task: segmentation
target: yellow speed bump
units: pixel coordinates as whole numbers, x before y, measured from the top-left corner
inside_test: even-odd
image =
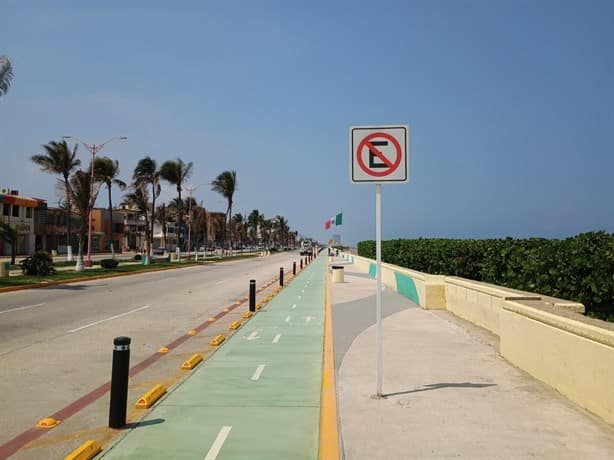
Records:
[[[243,319],[247,319],[251,317],[252,315],[253,317],[253,312],[249,311],[246,311],[242,316]]]
[[[208,320],[210,322],[215,322],[216,320],[216,318],[214,317],[209,317]]]
[[[135,407],[141,409],[145,409],[151,407],[160,397],[166,393],[166,388],[161,385],[157,385],[146,393],[136,402]]]
[[[157,351],[160,353],[168,353],[170,351],[168,347],[162,347]]]
[[[192,329],[188,331],[187,334],[190,335],[194,335],[198,332],[194,329]]]
[[[41,419],[36,425],[36,427],[43,428],[52,428],[56,426],[60,423],[60,421],[50,417],[48,417]]]
[[[227,313],[230,312],[230,308],[224,308],[223,312]]]
[[[183,369],[190,370],[196,367],[203,359],[202,355],[198,354],[195,354],[183,363],[181,367]]]
[[[219,334],[210,341],[210,345],[214,346],[218,346],[219,345],[225,340],[225,336],[221,334]]]
[[[229,330],[234,330],[238,329],[241,325],[242,323],[239,321],[235,321],[229,326]]]
[[[98,441],[92,440],[88,440],[83,444],[67,456],[66,456],[64,460],[89,460],[96,456],[102,449],[101,445]]]

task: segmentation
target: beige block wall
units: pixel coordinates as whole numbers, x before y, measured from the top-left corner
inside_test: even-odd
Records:
[[[489,330],[499,336],[500,330],[500,313],[507,301],[540,301],[544,299],[540,295],[507,288],[457,277],[445,277],[447,309],[460,317]],[[576,308],[583,308],[581,304],[573,303]]]
[[[508,302],[501,312],[500,353],[513,364],[553,387],[571,400],[599,416],[609,423],[614,423],[614,332],[534,309],[515,302]]]

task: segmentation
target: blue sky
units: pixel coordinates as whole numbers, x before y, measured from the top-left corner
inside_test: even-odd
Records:
[[[28,160],[43,144],[67,134],[99,143],[114,135],[128,135],[128,141],[110,144],[102,153],[120,160],[123,179],[129,180],[137,160],[147,154],[161,161],[178,157],[195,163],[191,185],[201,185],[194,195],[210,209],[223,210],[226,204],[208,185],[221,170],[236,169],[239,182],[235,210],[244,213],[256,208],[268,216],[283,214],[299,233],[324,240],[339,230],[347,243],[374,238],[374,185],[350,185],[348,131],[350,125],[410,124],[410,184],[383,186],[383,237],[478,237],[529,236],[562,237],[590,230],[614,231],[614,3],[610,1],[500,1],[476,0],[373,2],[268,1],[178,2],[42,2],[3,1],[0,53],[10,56],[16,74],[10,92],[0,99],[0,184],[57,204],[53,176],[41,174]],[[330,232],[323,229],[324,220],[342,210],[345,225]],[[164,199],[173,197],[173,189],[165,188]]]

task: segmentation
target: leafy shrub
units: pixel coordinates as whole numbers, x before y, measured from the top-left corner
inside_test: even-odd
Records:
[[[20,262],[21,269],[24,275],[37,276],[47,276],[55,273],[52,257],[49,253],[42,251],[37,251],[32,256],[28,257]]]
[[[542,238],[516,239],[511,238],[475,240],[443,239],[402,239],[382,241],[382,261],[428,273],[452,275],[580,302],[584,304],[588,315],[614,322],[614,235],[600,231],[585,233],[562,240],[550,240]],[[358,242],[358,255],[375,259],[375,241]]]
[[[107,269],[113,269],[117,267],[118,265],[118,260],[114,259],[102,259],[100,262],[101,267]]]

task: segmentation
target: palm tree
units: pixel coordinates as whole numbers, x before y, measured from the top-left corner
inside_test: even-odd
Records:
[[[0,56],[0,96],[6,94],[11,84],[14,75],[12,65],[10,61],[7,56]]]
[[[69,192],[79,216],[78,247],[78,256],[75,271],[83,271],[83,248],[88,226],[88,217],[92,207],[96,200],[98,191],[95,186],[92,195],[91,170],[86,171],[78,170],[70,177]]]
[[[163,202],[163,204],[157,207],[155,214],[155,218],[158,223],[162,229],[164,245],[164,249],[166,250],[167,226],[167,222],[170,216],[167,206]],[[153,239],[153,234],[152,237]]]
[[[179,158],[175,161],[167,161],[163,163],[160,169],[160,177],[171,184],[176,186],[178,194],[178,227],[177,231],[178,237],[178,248],[181,248],[181,242],[183,222],[183,213],[181,197],[182,187],[183,183],[191,176],[193,165],[192,161],[186,164]]]
[[[69,178],[73,170],[81,164],[81,161],[76,157],[77,153],[77,146],[76,144],[71,152],[65,140],[58,142],[52,141],[48,144],[43,146],[45,154],[31,156],[31,161],[40,166],[43,171],[49,173],[57,174],[61,176],[63,180],[63,196],[60,197],[66,199],[66,225],[67,231],[66,242],[68,254],[68,260],[72,260],[72,249],[70,241],[71,235],[71,214],[72,208]]]
[[[145,263],[147,266],[150,262],[150,254],[151,250],[150,243],[150,236],[149,213],[149,194],[146,185],[138,183],[134,183],[130,186],[132,191],[124,196],[124,203],[135,209],[139,216],[144,216],[145,220]]]
[[[127,186],[125,182],[117,178],[119,171],[119,162],[106,157],[96,157],[94,164],[94,172],[95,180],[106,185],[108,192],[108,205],[110,224],[111,248],[112,258],[115,258],[114,242],[113,237],[112,185],[116,185],[123,191]]]
[[[269,219],[265,219],[264,215],[260,215],[259,227],[260,226],[262,240],[268,250],[270,246],[271,236],[273,226],[273,222]]]
[[[250,237],[254,246],[257,242],[258,228],[260,220],[260,214],[258,210],[254,209],[249,215],[247,219],[247,222],[249,230]]]
[[[17,229],[11,226],[10,224],[0,220],[0,239],[11,246],[11,264],[14,265],[15,263],[18,238],[19,237]]]
[[[201,205],[196,204],[192,209],[192,230],[197,251],[201,241],[205,240],[204,236],[207,232],[207,213],[201,202]],[[206,240],[205,245],[206,247]]]
[[[247,233],[247,229],[246,220],[242,214],[238,213],[232,217],[231,222],[231,232],[235,237],[235,241],[239,241],[242,247],[244,244]]]
[[[274,220],[274,224],[279,244],[284,247],[288,245],[289,228],[287,219],[280,215],[277,215]]]
[[[160,177],[160,171],[157,166],[157,162],[149,156],[146,156],[138,162],[133,174],[133,179],[136,184],[147,186],[151,184],[152,203],[150,223],[151,227],[150,232],[150,247],[153,251],[153,230],[156,213],[156,198],[161,194]]]
[[[217,240],[217,235],[221,230],[223,234],[226,224],[225,219],[225,215],[221,213],[209,212],[206,213],[207,225],[207,230],[208,238],[214,246],[216,246]]]
[[[233,196],[237,189],[236,171],[232,170],[230,171],[225,171],[218,175],[216,179],[211,183],[213,191],[220,193],[223,197],[227,199],[228,205],[227,204],[226,218],[228,223],[228,227],[230,228],[233,202]],[[230,241],[230,249],[232,249],[232,241]]]

